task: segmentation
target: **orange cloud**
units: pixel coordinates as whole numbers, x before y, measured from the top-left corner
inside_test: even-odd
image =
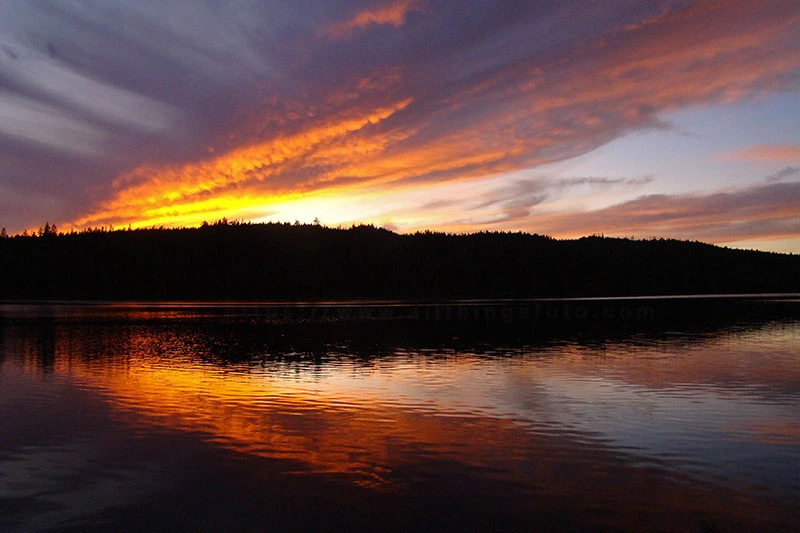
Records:
[[[376,124],[408,106],[410,100],[406,99],[389,107],[374,109],[359,115],[340,118],[320,126],[315,126],[290,136],[282,136],[255,145],[237,149],[205,161],[174,167],[141,167],[115,180],[114,187],[118,192],[113,199],[104,203],[96,211],[76,220],[75,226],[133,224],[138,227],[156,225],[166,220],[176,225],[197,222],[195,215],[224,214],[230,216],[243,210],[258,210],[260,202],[267,200],[275,204],[302,191],[294,191],[290,179],[276,179],[292,170],[292,163],[297,160],[317,166],[331,165],[334,159],[338,164],[378,149],[392,138],[364,138],[351,135],[360,130]],[[260,193],[247,193],[257,183]],[[323,181],[318,174],[317,181]]]
[[[390,25],[395,27],[399,27],[405,24],[408,14],[414,11],[418,12],[422,11],[422,0],[404,0],[402,1],[392,1],[385,5],[374,8],[367,8],[346,21],[335,25],[329,29],[328,33],[333,37],[340,38],[350,37],[354,31],[375,25]]]
[[[779,162],[786,161],[800,160],[800,145],[778,144],[762,144],[748,147],[744,149],[724,155],[722,159],[753,162],[770,161],[775,161]]]
[[[579,212],[535,213],[524,222],[529,230],[560,237],[577,237],[594,233],[602,233],[609,236],[670,237],[699,240],[715,243],[727,243],[746,240],[792,238],[800,234],[800,182],[776,183],[704,194],[668,195],[659,194],[643,196],[623,203],[596,210]]]

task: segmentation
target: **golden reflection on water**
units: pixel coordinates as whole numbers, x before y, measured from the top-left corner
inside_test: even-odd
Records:
[[[323,376],[307,381],[295,377],[242,368],[222,372],[210,365],[199,364],[188,355],[170,358],[167,364],[154,364],[146,359],[128,358],[122,367],[109,366],[101,369],[73,360],[57,360],[53,370],[94,391],[100,391],[117,410],[143,417],[134,425],[161,425],[178,430],[200,433],[213,442],[245,453],[295,461],[305,470],[327,474],[344,474],[353,478],[354,482],[375,487],[389,487],[387,476],[401,462],[409,459],[400,448],[413,449],[422,455],[428,447],[431,455],[467,458],[476,468],[487,468],[500,459],[513,462],[516,438],[512,421],[499,418],[477,418],[468,422],[470,441],[464,442],[464,422],[471,414],[430,403],[395,405],[380,394],[388,388],[383,377],[374,375],[369,389],[337,376]]]
[[[610,508],[623,503],[629,511],[647,513],[650,502],[675,510],[674,522],[698,512],[722,513],[731,518],[771,512],[758,498],[706,485],[708,479],[683,468],[704,454],[727,452],[715,439],[729,439],[797,451],[800,438],[791,420],[799,413],[800,368],[793,351],[798,345],[796,325],[689,341],[590,344],[563,343],[543,349],[521,348],[508,358],[448,350],[401,349],[366,360],[343,356],[329,362],[297,354],[267,354],[237,362],[220,360],[215,354],[243,350],[246,339],[221,337],[199,326],[165,327],[161,316],[156,323],[93,325],[59,323],[5,338],[4,350],[19,357],[4,361],[0,373],[16,365],[26,376],[68,381],[88,394],[99,395],[131,437],[146,437],[156,427],[194,435],[208,443],[249,456],[280,460],[288,473],[339,477],[359,486],[386,492],[402,491],[441,476],[445,462],[482,479],[494,479],[514,485],[518,493]],[[711,464],[703,474],[717,474],[725,465]],[[703,439],[711,441],[700,448],[679,448]],[[741,501],[731,509],[731,494]],[[665,456],[680,463],[673,469]]]

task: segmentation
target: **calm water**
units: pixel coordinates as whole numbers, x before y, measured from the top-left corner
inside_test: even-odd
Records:
[[[800,300],[788,296],[777,301],[675,301],[664,307],[617,301],[473,304],[456,306],[382,306],[144,305],[0,305],[0,531],[159,529],[225,531],[301,528],[340,529],[368,526],[382,529],[519,530],[796,530],[800,525]]]

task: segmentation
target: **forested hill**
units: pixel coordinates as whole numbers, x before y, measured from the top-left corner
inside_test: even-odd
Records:
[[[0,238],[0,299],[201,300],[279,300],[508,298],[727,293],[800,292],[800,256],[727,249],[701,243],[670,240],[635,240],[595,237],[567,241],[520,233],[484,233],[457,235],[427,232],[404,236],[370,226],[336,229],[313,225],[219,223],[192,229],[161,229],[89,232]]]

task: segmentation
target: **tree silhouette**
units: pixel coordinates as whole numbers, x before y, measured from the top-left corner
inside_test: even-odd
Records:
[[[405,236],[371,225],[356,225],[344,230],[321,225],[280,223],[257,224],[224,220],[191,229],[147,229],[111,231],[107,228],[88,228],[80,232],[61,233],[47,222],[40,232],[44,239],[23,235],[0,239],[0,278],[14,283],[0,283],[0,298],[251,300],[400,299],[523,298],[719,293],[800,292],[800,256],[728,249],[702,243],[663,239],[643,241],[595,236],[574,240],[559,240],[537,234],[491,232],[457,235],[428,231]]]

